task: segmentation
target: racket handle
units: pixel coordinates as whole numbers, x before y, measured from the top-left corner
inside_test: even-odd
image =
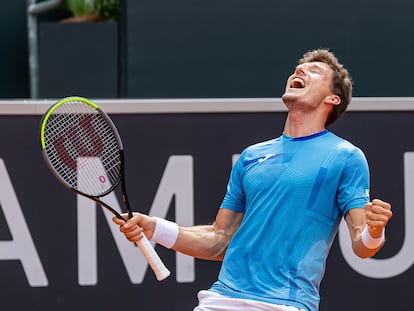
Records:
[[[143,238],[136,242],[137,245],[140,249],[150,266],[154,272],[158,281],[162,281],[170,275],[170,271],[168,270],[155,250],[148,240],[144,234]]]

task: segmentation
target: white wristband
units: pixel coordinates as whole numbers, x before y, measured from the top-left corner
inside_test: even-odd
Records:
[[[364,245],[366,247],[370,249],[375,249],[377,248],[384,242],[385,238],[385,228],[383,229],[382,234],[379,238],[373,238],[370,234],[368,230],[368,226],[366,225],[362,233],[361,239],[362,237],[362,242]]]
[[[179,232],[178,227],[179,226],[175,223],[161,218],[155,217],[152,218],[156,220],[156,223],[153,235],[151,239],[151,241],[153,241],[167,248],[172,248],[173,246],[176,242]]]

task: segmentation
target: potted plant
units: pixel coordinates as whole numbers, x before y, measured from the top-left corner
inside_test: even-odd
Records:
[[[84,22],[111,21],[117,21],[119,16],[119,0],[64,0],[64,8],[70,12],[72,16],[64,19],[63,18],[62,22]]]
[[[75,94],[86,97],[95,98],[116,98],[118,94],[118,79],[119,51],[118,32],[119,0],[64,0],[64,6],[65,14],[56,22],[39,22],[39,97],[57,98]]]

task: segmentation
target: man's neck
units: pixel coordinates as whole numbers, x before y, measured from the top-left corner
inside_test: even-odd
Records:
[[[316,115],[309,114],[293,113],[289,112],[285,123],[284,130],[284,134],[291,137],[302,137],[307,136],[323,131],[325,128],[325,118],[321,118]]]

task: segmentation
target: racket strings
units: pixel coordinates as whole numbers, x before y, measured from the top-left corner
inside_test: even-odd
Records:
[[[52,165],[60,177],[71,187],[87,194],[95,196],[99,196],[103,195],[112,189],[118,182],[120,178],[122,162],[121,164],[120,148],[118,140],[113,128],[108,123],[106,119],[94,108],[84,103],[68,102],[61,105],[52,112],[47,121],[45,128],[45,151]]]

